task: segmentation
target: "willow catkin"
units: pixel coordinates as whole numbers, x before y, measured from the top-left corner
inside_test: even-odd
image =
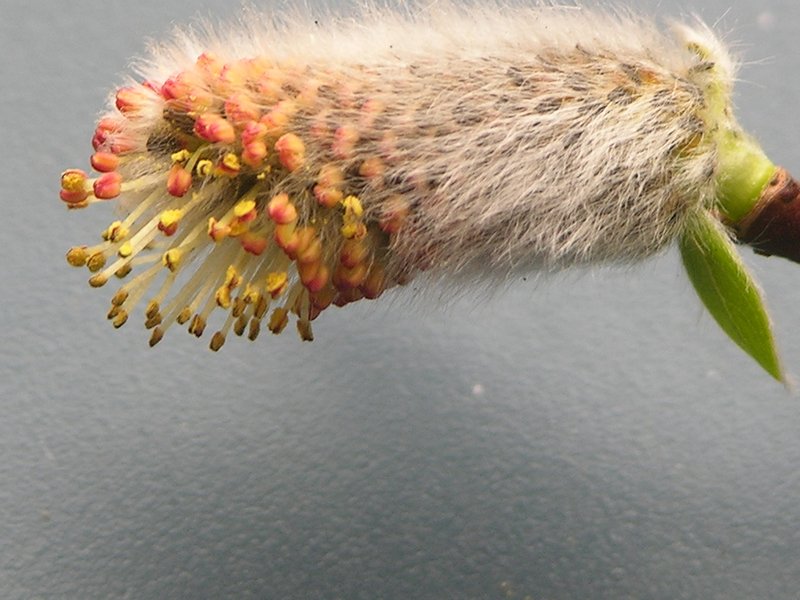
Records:
[[[117,90],[93,137],[95,178],[75,168],[62,174],[62,199],[73,208],[116,197],[128,215],[110,225],[98,246],[71,248],[67,260],[94,272],[89,282],[100,287],[114,274],[131,279],[114,296],[109,317],[119,327],[138,301],[146,300],[145,319],[155,344],[173,322],[184,323],[199,337],[216,306],[229,313],[210,345],[218,350],[230,329],[255,339],[263,320],[270,331],[281,332],[293,312],[302,338],[312,339],[310,322],[328,307],[376,296],[421,274],[451,282],[495,280],[516,272],[645,259],[672,243],[695,212],[714,202],[717,147],[708,141],[716,125],[709,109],[712,99],[729,91],[733,75],[732,61],[712,32],[700,23],[663,28],[630,14],[564,7],[500,8],[429,9],[418,14],[368,10],[360,19],[288,19],[279,25],[252,20],[242,29],[199,35],[187,33],[160,47],[139,67],[139,77]]]

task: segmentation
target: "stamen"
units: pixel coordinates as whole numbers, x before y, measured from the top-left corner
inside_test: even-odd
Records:
[[[145,308],[145,327],[151,330],[150,345],[158,344],[173,323],[189,324],[189,332],[200,337],[216,307],[227,311],[222,327],[212,336],[211,349],[219,350],[231,329],[239,336],[258,337],[264,317],[273,333],[285,329],[290,312],[298,316],[297,328],[302,339],[312,340],[310,321],[331,304],[355,300],[362,291],[376,297],[386,286],[379,269],[373,269],[375,237],[397,232],[387,216],[380,223],[368,220],[360,198],[347,191],[362,188],[365,180],[377,189],[382,186],[387,163],[376,147],[364,152],[360,145],[384,138],[370,135],[384,106],[375,99],[362,103],[357,127],[346,123],[333,132],[330,120],[337,109],[324,106],[323,85],[337,91],[332,97],[343,107],[355,107],[356,87],[338,81],[334,74],[308,79],[297,67],[256,60],[238,60],[227,63],[205,54],[191,67],[162,82],[150,81],[120,89],[115,97],[116,111],[102,118],[95,131],[91,164],[98,174],[94,179],[76,168],[63,173],[60,194],[68,207],[79,208],[118,197],[129,214],[103,231],[103,244],[73,247],[67,254],[68,263],[89,268],[91,286],[102,286],[114,275],[123,278],[142,265],[145,270],[123,285],[113,297],[109,318],[120,327],[158,278],[163,278]],[[278,298],[282,304],[270,310],[271,300]]]

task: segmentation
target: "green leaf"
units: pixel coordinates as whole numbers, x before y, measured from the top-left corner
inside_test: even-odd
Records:
[[[703,211],[691,223],[681,238],[679,244],[683,262],[690,280],[707,309],[730,338],[754,359],[771,375],[779,381],[785,381],[778,354],[771,325],[759,287],[748,271],[724,227],[710,213]]]

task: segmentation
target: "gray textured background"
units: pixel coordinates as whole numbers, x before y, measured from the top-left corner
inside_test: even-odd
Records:
[[[0,319],[0,595],[4,598],[525,598],[796,598],[800,587],[800,404],[722,337],[694,296],[673,252],[629,272],[604,271],[538,286],[521,282],[496,299],[477,304],[466,298],[446,309],[412,310],[400,302],[357,305],[325,314],[315,329],[318,342],[303,345],[290,334],[249,344],[231,341],[218,355],[176,330],[154,351],[136,323],[114,332],[104,318],[110,290],[94,291],[62,259],[67,247],[92,239],[112,217],[108,208],[68,214],[57,198],[60,170],[86,164],[94,119],[108,91],[149,36],[157,38],[200,14],[229,19],[239,7],[227,1],[53,2],[0,0],[0,123],[3,128]],[[692,9],[729,31],[746,59],[737,98],[739,116],[776,161],[800,172],[797,117],[800,59],[796,44],[800,13],[792,0],[719,0]],[[788,369],[800,375],[799,266],[746,254],[769,296]],[[680,15],[679,5],[667,0],[639,4],[659,16]]]

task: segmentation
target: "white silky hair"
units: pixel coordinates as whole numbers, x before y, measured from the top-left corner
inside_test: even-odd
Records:
[[[346,18],[308,9],[264,16],[250,10],[237,26],[179,32],[171,42],[154,46],[149,57],[137,65],[145,80],[162,81],[176,72],[191,68],[200,52],[213,52],[224,61],[264,56],[277,65],[294,65],[325,84],[347,84],[362,98],[379,102],[385,109],[361,138],[354,155],[337,164],[346,174],[366,158],[380,153],[387,133],[396,141],[383,181],[354,187],[368,218],[380,218],[391,198],[401,195],[411,207],[407,223],[393,240],[387,256],[390,272],[411,274],[423,270],[446,279],[473,278],[476,272],[501,276],[527,270],[555,270],[575,265],[635,262],[659,252],[678,236],[694,212],[713,203],[717,160],[708,108],[710,89],[730,91],[736,68],[722,41],[699,21],[663,27],[653,21],[624,10],[555,6],[454,5],[437,3],[426,9],[408,5],[393,10],[369,6]],[[349,107],[331,104],[329,119],[338,123],[358,123],[358,102]],[[301,176],[289,173],[275,187],[298,198],[309,185]],[[298,117],[292,129],[306,141],[312,120]],[[307,164],[322,164],[322,153],[307,141]],[[322,231],[321,236],[335,239],[339,233]],[[153,128],[155,124],[144,122],[136,127]]]

